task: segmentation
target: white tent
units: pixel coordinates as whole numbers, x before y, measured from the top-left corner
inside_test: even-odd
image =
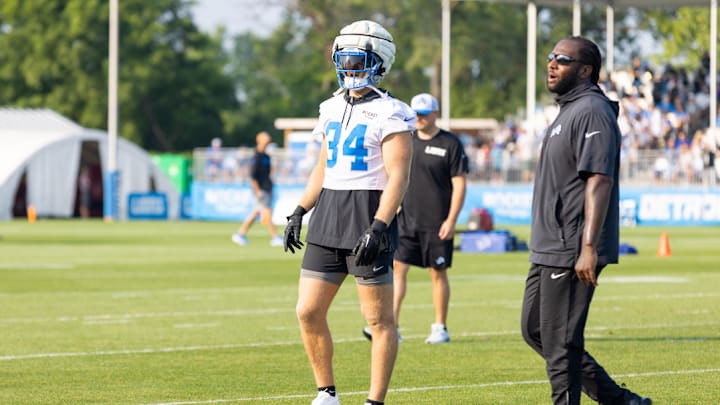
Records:
[[[11,219],[17,193],[24,174],[27,205],[34,205],[38,217],[72,217],[75,211],[77,183],[83,144],[96,141],[100,165],[104,174],[107,166],[107,132],[85,128],[49,109],[22,109],[0,108],[0,219]],[[119,198],[118,205],[120,219],[127,218],[127,198],[129,193],[156,191],[168,195],[168,218],[177,218],[179,210],[179,195],[168,178],[154,163],[146,151],[129,141],[118,139]]]

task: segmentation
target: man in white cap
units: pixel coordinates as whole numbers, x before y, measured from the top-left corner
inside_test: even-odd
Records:
[[[416,112],[416,135],[413,139],[413,154],[409,187],[398,214],[399,234],[399,244],[394,257],[394,312],[397,327],[402,302],[406,294],[407,274],[411,265],[429,269],[432,282],[432,294],[435,312],[430,334],[424,343],[435,344],[450,342],[450,337],[446,327],[450,294],[450,287],[446,271],[452,266],[453,241],[457,219],[464,202],[468,169],[468,161],[461,141],[453,134],[436,126],[439,112],[437,99],[429,94],[423,93],[411,98],[411,108]],[[372,338],[371,332],[367,327],[363,332],[366,337]]]
[[[318,123],[313,133],[322,137],[320,156],[296,209],[289,217],[284,239],[284,249],[293,252],[303,246],[300,237],[303,214],[314,208],[308,227],[306,239],[307,245],[302,262],[296,311],[307,356],[312,367],[318,391],[312,405],[336,405],[340,403],[333,375],[333,343],[327,319],[328,310],[341,285],[348,275],[352,275],[356,285],[362,313],[376,338],[372,343],[369,393],[365,405],[380,405],[384,403],[397,353],[398,340],[393,311],[393,255],[397,240],[396,213],[406,191],[409,176],[412,144],[411,135],[415,128],[415,115],[409,106],[375,85],[389,72],[395,57],[395,45],[389,32],[378,23],[366,20],[355,22],[343,28],[333,43],[333,58],[340,88],[333,97],[321,103]]]

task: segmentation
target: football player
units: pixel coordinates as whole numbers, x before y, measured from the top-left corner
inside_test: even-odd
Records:
[[[313,370],[318,393],[312,404],[339,404],[333,373],[333,343],[327,320],[328,310],[341,285],[348,275],[352,275],[356,284],[362,313],[372,330],[371,377],[367,405],[384,404],[397,352],[398,338],[393,315],[393,255],[397,242],[397,227],[395,216],[407,188],[412,151],[411,135],[415,128],[415,114],[409,106],[376,85],[388,74],[394,61],[396,48],[391,35],[384,27],[374,21],[362,20],[344,27],[334,41],[332,58],[340,87],[332,97],[320,104],[318,123],[313,132],[323,139],[320,156],[297,207],[288,218],[283,247],[293,253],[304,245],[300,238],[303,215],[314,208],[309,222],[299,282],[299,295],[296,309],[306,353]]]

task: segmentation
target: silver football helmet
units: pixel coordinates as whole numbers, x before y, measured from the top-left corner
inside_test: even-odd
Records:
[[[343,89],[357,89],[377,84],[389,71],[395,59],[395,47],[392,36],[386,29],[376,22],[361,19],[343,28],[335,39],[333,46],[333,61],[335,65],[339,84]]]

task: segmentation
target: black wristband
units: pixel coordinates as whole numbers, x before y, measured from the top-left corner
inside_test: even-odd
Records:
[[[378,219],[374,219],[373,223],[372,223],[370,228],[374,231],[380,232],[381,233],[387,230],[388,226],[382,221]]]
[[[298,205],[293,212],[292,216],[293,215],[298,215],[302,216],[307,213],[307,210],[303,207],[300,205]]]

